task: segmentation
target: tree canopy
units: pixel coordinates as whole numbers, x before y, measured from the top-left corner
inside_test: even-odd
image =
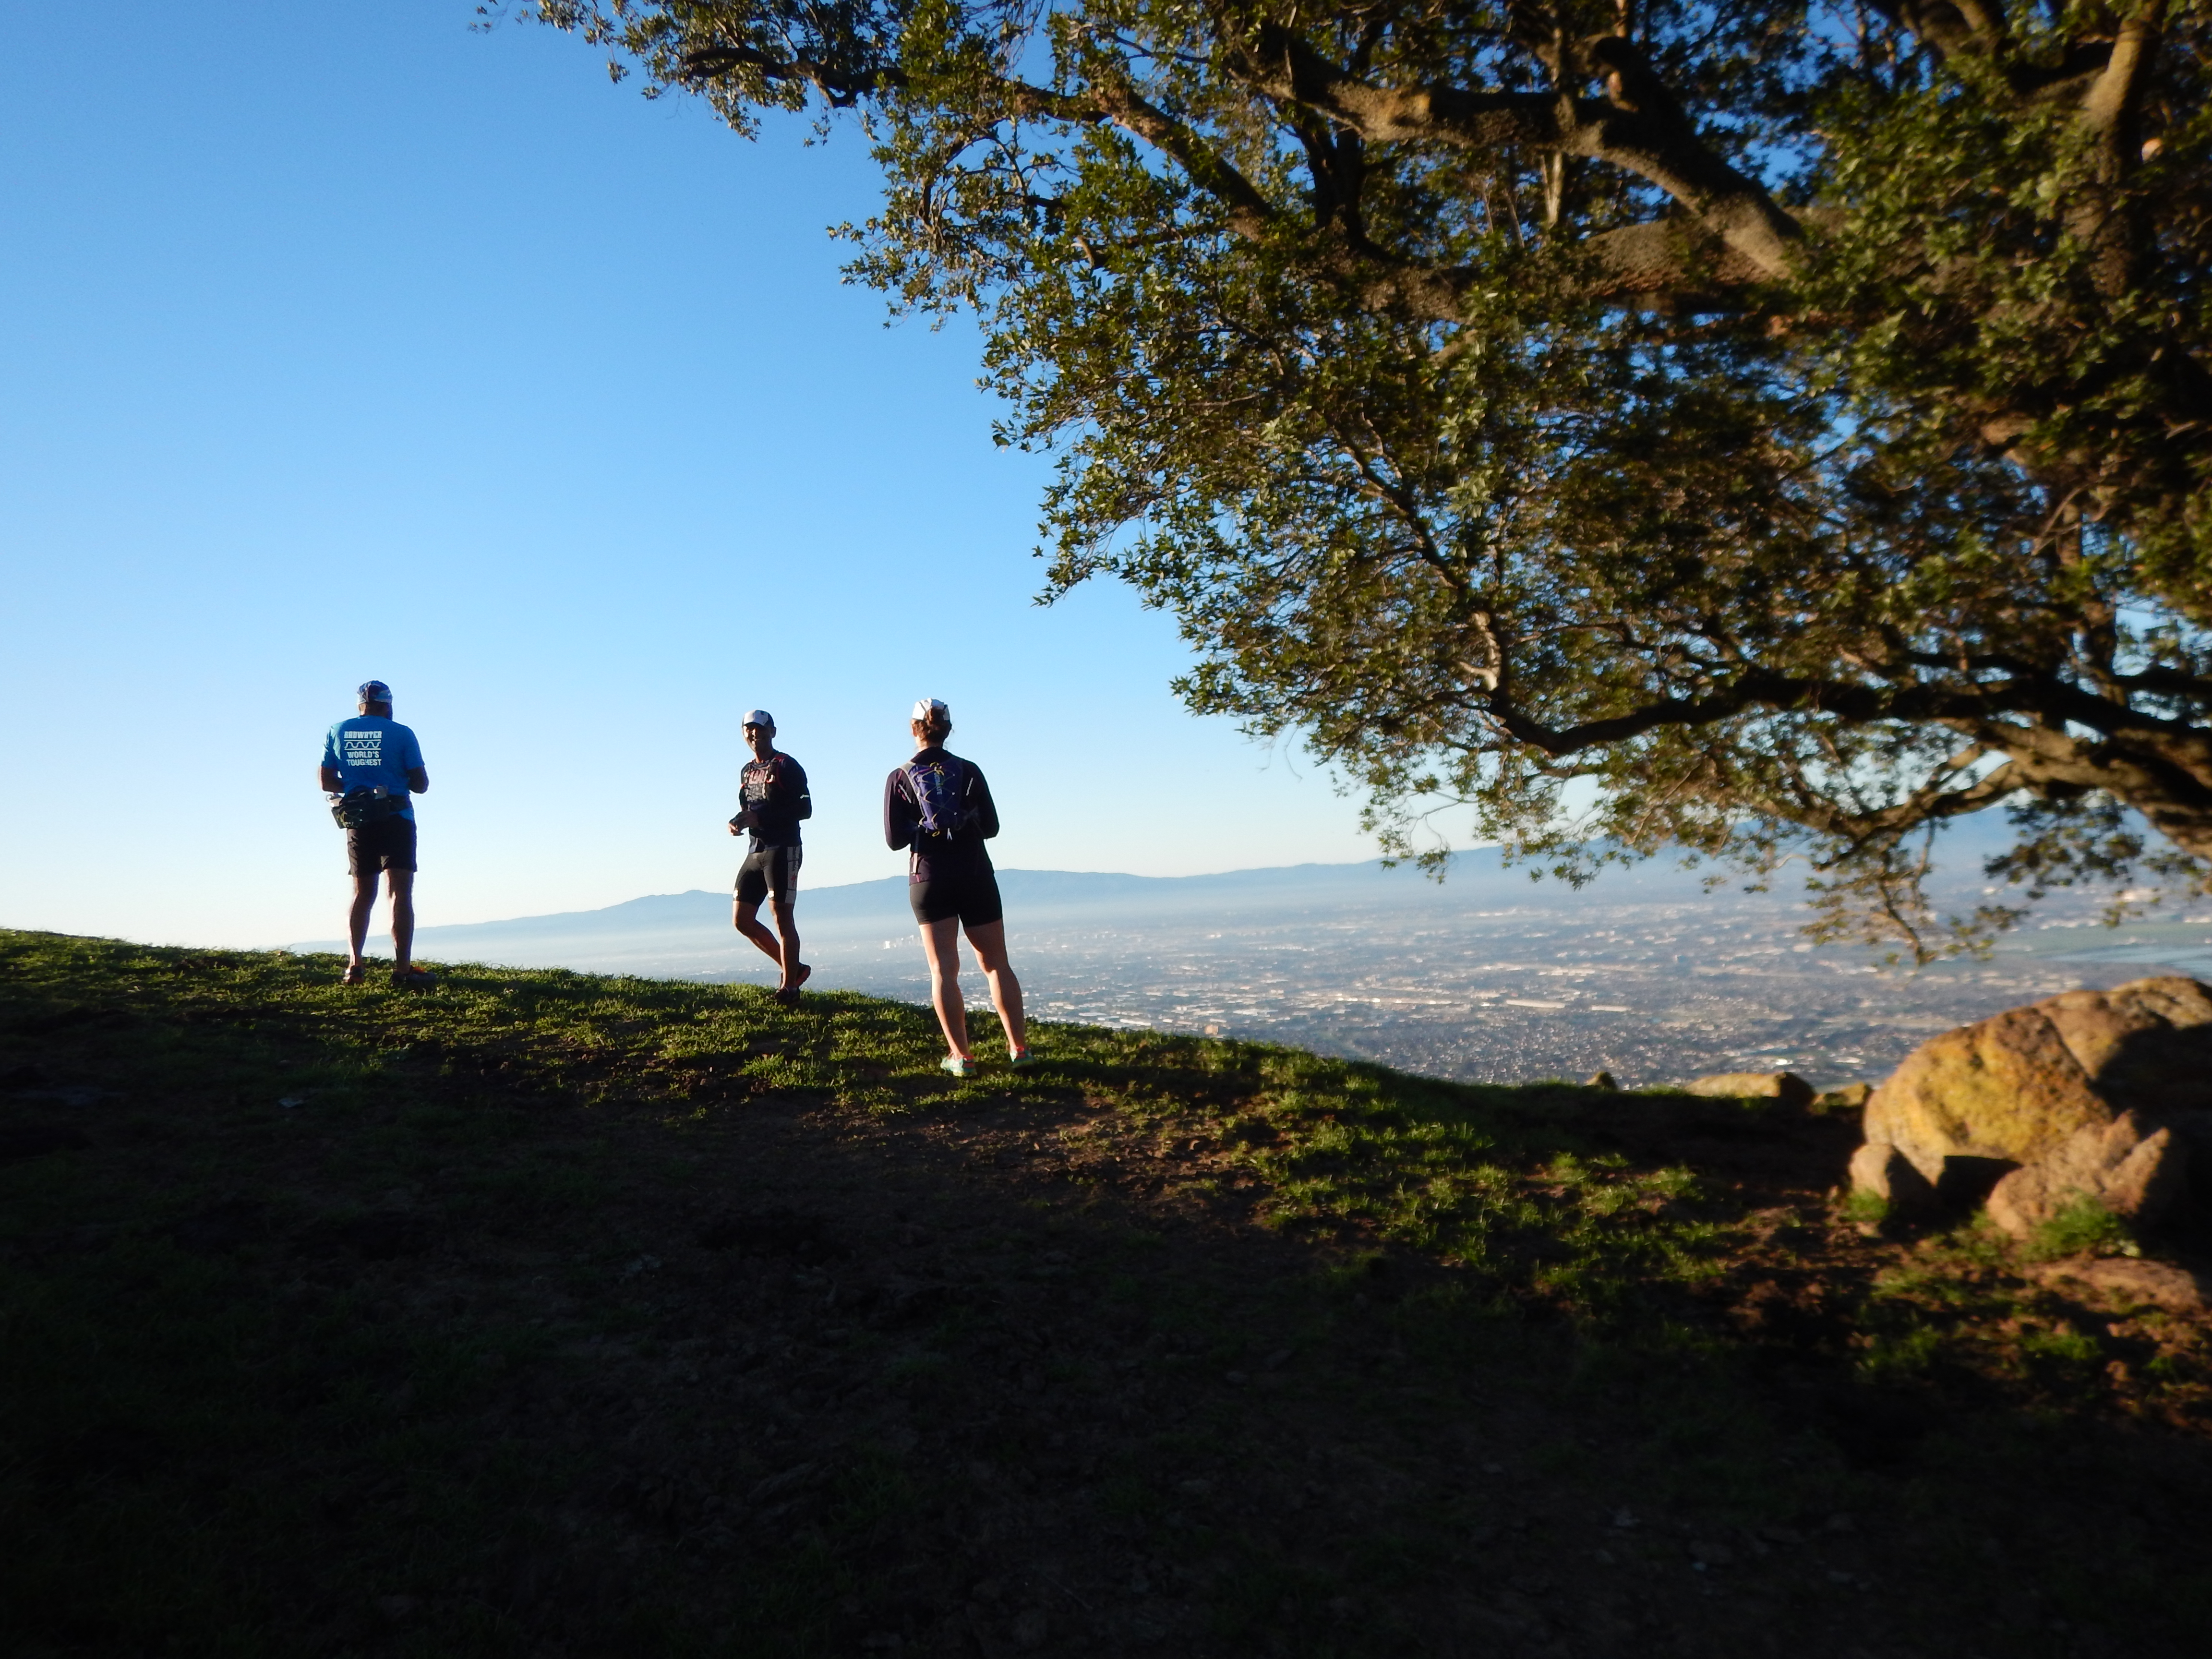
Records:
[[[532,15],[591,38],[655,90],[696,93],[744,134],[774,108],[860,123],[888,181],[853,269],[908,308],[978,315],[1008,442],[1059,452],[1044,511],[1052,592],[1109,574],[1174,613],[1200,655],[1182,696],[1262,735],[1294,731],[1367,789],[1370,820],[1393,850],[1436,857],[1438,810],[1570,872],[1672,844],[1761,869],[1808,858],[1822,928],[1932,937],[1920,880],[1931,825],[2003,804],[2020,830],[1999,870],[2030,889],[2149,866],[2199,885],[2212,869],[2212,385],[2205,285],[2212,261],[2212,7],[2204,1],[1562,0],[1552,5],[1366,0],[533,0]]]

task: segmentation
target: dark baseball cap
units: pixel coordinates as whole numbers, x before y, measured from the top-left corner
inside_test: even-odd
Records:
[[[358,690],[358,700],[364,702],[390,702],[392,699],[391,690],[385,683],[380,680],[372,679],[362,684]]]

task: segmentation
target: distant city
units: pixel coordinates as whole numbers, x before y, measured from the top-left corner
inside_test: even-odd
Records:
[[[1735,1069],[1794,1069],[1822,1086],[1881,1077],[1927,1034],[2077,985],[2106,985],[2161,971],[2212,976],[2212,914],[2184,913],[2106,931],[2092,899],[2064,897],[2041,910],[1990,960],[1949,962],[1915,973],[1864,949],[1808,945],[1797,933],[1808,915],[1787,890],[1753,895],[1662,862],[1611,872],[1578,891],[1473,853],[1457,857],[1444,883],[1374,864],[1297,866],[1181,878],[1004,870],[1010,945],[1034,1018],[1272,1041],[1462,1080],[1511,1082],[1611,1071],[1627,1087]],[[416,948],[424,959],[769,984],[769,963],[732,933],[726,894],[696,891],[640,899],[595,911],[422,930]],[[843,988],[917,1002],[927,1000],[926,968],[899,878],[803,891],[798,916],[814,989]],[[1961,909],[1980,900],[1977,878],[1948,890]],[[969,1000],[985,995],[969,963]]]

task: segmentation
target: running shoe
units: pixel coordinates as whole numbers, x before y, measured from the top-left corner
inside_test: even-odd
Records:
[[[411,966],[404,969],[394,969],[390,981],[395,988],[424,990],[434,988],[438,981],[437,976],[421,969]]]
[[[1034,1066],[1037,1063],[1028,1046],[1022,1046],[1012,1050],[1010,1054],[1009,1064],[1013,1068],[1027,1068]]]
[[[366,967],[363,963],[348,963],[340,975],[340,983],[345,985],[358,985],[365,983],[368,976]]]
[[[975,1074],[977,1065],[974,1060],[956,1055],[948,1055],[939,1061],[940,1069],[957,1078],[968,1078]]]

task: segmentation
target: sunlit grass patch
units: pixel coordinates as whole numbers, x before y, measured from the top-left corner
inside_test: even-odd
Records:
[[[2141,1250],[2126,1223],[2095,1197],[2082,1194],[2037,1228],[2023,1249],[2025,1260],[2041,1261],[2085,1253],[2139,1255]]]
[[[1279,1060],[1268,1054],[1259,1066],[1263,1079],[1295,1079],[1295,1086],[1264,1088],[1224,1139],[1271,1188],[1264,1218],[1278,1229],[1300,1222],[1413,1249],[1510,1278],[1534,1293],[1592,1314],[1628,1312],[1624,1287],[1654,1277],[1687,1283],[1698,1279],[1719,1235],[1707,1218],[1680,1212],[1698,1191],[1695,1176],[1685,1168],[1638,1169],[1620,1152],[1578,1146],[1540,1116],[1544,1099],[1583,1093],[1569,1085],[1518,1090],[1439,1084],[1354,1065],[1344,1066],[1340,1087],[1321,1091],[1313,1059]]]

